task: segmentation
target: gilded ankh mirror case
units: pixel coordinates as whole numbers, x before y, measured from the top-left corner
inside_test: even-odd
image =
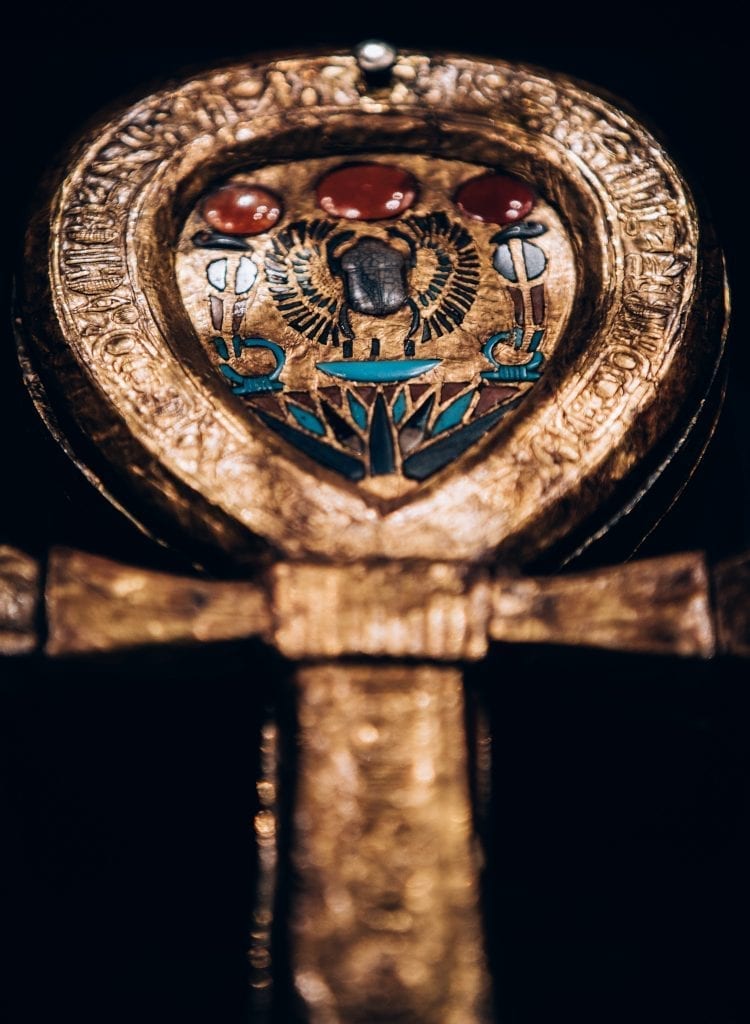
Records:
[[[720,405],[728,300],[722,254],[697,200],[663,143],[621,103],[561,74],[510,61],[402,50],[372,39],[351,50],[254,58],[190,74],[104,115],[71,146],[48,176],[27,233],[15,310],[18,351],[25,384],[51,435],[90,482],[148,537],[177,553],[184,575],[124,564],[117,556],[54,548],[44,564],[12,548],[0,548],[0,651],[55,659],[253,638],[278,654],[275,704],[259,729],[254,836],[258,878],[248,942],[254,1021],[280,1020],[288,1009],[308,1024],[472,1024],[502,1018],[502,991],[493,984],[480,896],[482,855],[477,836],[492,785],[492,737],[483,708],[465,700],[463,668],[486,657],[490,644],[558,644],[699,657],[750,652],[746,558],[710,571],[702,554],[681,554],[576,574],[531,575],[566,567],[656,491],[675,464],[700,455]]]

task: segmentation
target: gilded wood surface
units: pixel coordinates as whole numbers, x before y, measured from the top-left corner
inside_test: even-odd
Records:
[[[60,655],[112,651],[158,644],[179,644],[259,637],[292,660],[359,656],[464,661],[482,659],[490,642],[548,643],[710,658],[716,650],[719,628],[721,651],[747,653],[747,575],[745,558],[719,566],[714,573],[714,591],[701,553],[680,554],[585,573],[545,577],[494,575],[483,569],[447,563],[361,564],[343,567],[296,563],[276,565],[255,583],[208,581],[140,569],[76,551],[56,548],[51,554],[46,582],[36,562],[14,549],[3,549],[0,577],[2,653],[22,653],[35,647],[46,627],[46,653]],[[43,597],[46,623],[36,611]]]
[[[488,1019],[488,987],[478,907],[477,870],[467,778],[461,675],[454,669],[440,667],[341,665],[327,664],[300,669],[297,674],[300,760],[294,826],[294,866],[301,885],[292,923],[295,984],[313,1024],[369,1024],[397,1021],[413,1024],[477,1024]]]
[[[40,627],[39,608],[42,584],[42,571],[36,560],[15,548],[0,544],[0,654],[23,654],[31,652],[38,646]]]
[[[180,577],[118,564],[111,560],[66,549],[55,549],[50,554],[45,595],[47,622],[46,652],[51,655],[101,652],[157,644],[172,645],[231,639],[255,635],[268,629],[270,618],[267,598],[262,587],[252,583],[219,583]]]
[[[713,584],[717,613],[717,628],[719,648],[722,652],[744,657],[750,657],[750,553],[727,561],[714,568]]]
[[[277,565],[271,572],[272,597],[275,622],[274,643],[284,655],[294,660],[351,655],[405,657],[428,657],[440,660],[474,660],[482,657],[487,651],[487,624],[490,601],[487,575],[459,566],[443,563],[413,563],[403,566],[393,563],[341,567],[297,564]]]
[[[48,264],[50,282],[26,281],[25,322],[77,403],[78,419],[130,490],[166,509],[184,528],[243,559],[256,557],[255,536],[295,557],[311,555],[348,560],[371,557],[527,560],[583,520],[667,430],[686,394],[711,375],[719,345],[721,272],[716,253],[703,247],[690,191],[662,148],[633,118],[563,77],[500,62],[403,54],[397,59],[389,88],[370,95],[352,56],[286,59],[213,71],[151,96],[106,123],[78,147],[51,202],[29,237],[27,266]],[[397,150],[506,168],[536,181],[570,233],[578,282],[567,332],[545,376],[513,420],[489,440],[400,501],[389,503],[312,466],[285,444],[249,427],[244,410],[215,377],[178,298],[169,251],[176,244],[184,218],[205,185],[235,170],[289,159]]]
[[[703,557],[697,553],[686,553],[584,573],[537,579],[499,580],[492,589],[492,608],[488,631],[492,639],[513,643],[524,642],[567,644],[653,653],[711,657],[717,648],[711,605],[709,574]]]

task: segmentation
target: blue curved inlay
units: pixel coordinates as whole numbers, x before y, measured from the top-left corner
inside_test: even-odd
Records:
[[[544,329],[537,329],[533,334],[528,346],[528,351],[534,352],[538,349],[544,335]]]
[[[317,368],[327,375],[335,378],[362,383],[388,383],[406,381],[421,375],[437,367],[442,360],[369,360],[321,362],[316,364]]]
[[[482,353],[485,357],[493,366],[498,367],[501,365],[494,356],[494,349],[497,344],[501,342],[506,341],[510,338],[510,331],[504,331],[493,334],[482,347]]]
[[[264,348],[270,351],[274,356],[276,361],[276,365],[273,371],[267,375],[269,379],[274,380],[278,379],[285,363],[286,358],[284,350],[276,343],[264,338],[255,337],[253,338],[242,338],[235,334],[232,340],[235,357],[239,358],[244,348]]]
[[[458,397],[444,410],[439,414],[431,431],[432,437],[455,426],[460,422],[469,406],[476,391],[471,391]]]
[[[535,381],[540,378],[544,355],[537,348],[543,336],[544,330],[535,332],[527,349],[533,353],[525,364],[504,364],[499,362],[494,354],[495,347],[501,342],[507,342],[510,337],[510,332],[500,332],[491,336],[482,348],[483,355],[496,369],[482,372],[481,377],[486,380],[492,381],[515,382]],[[519,348],[518,336],[514,331],[514,348]]]
[[[539,222],[529,221],[523,221],[523,222],[512,224],[502,229],[490,239],[490,243],[501,244],[512,238],[518,238],[523,239],[537,237],[547,232],[547,227]]]
[[[294,404],[287,400],[287,407],[299,425],[313,433],[321,436],[325,436],[325,426],[315,414],[308,410]]]
[[[235,358],[239,358],[244,348],[263,348],[269,350],[275,358],[276,364],[274,368],[270,373],[256,376],[242,374],[225,364],[219,365],[219,370],[232,384],[233,394],[255,394],[273,392],[282,390],[283,385],[278,379],[284,366],[286,357],[283,349],[277,344],[267,339],[261,338],[242,338],[235,336],[232,341]],[[227,351],[225,343],[222,350],[218,343],[222,339],[213,339],[220,355]]]

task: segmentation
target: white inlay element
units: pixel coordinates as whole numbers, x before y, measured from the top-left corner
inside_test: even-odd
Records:
[[[256,280],[258,272],[256,265],[247,257],[241,255],[236,275],[235,291],[238,295],[246,293],[252,287]]]
[[[207,267],[206,271],[209,282],[213,287],[220,291],[225,291],[227,280],[227,267],[228,261],[225,257],[211,262]]]

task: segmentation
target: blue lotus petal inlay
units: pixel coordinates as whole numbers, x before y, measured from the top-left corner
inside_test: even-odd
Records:
[[[387,408],[382,394],[378,394],[375,405],[369,441],[371,471],[373,475],[384,475],[393,472],[395,468],[393,438],[388,420]]]
[[[360,460],[339,451],[326,444],[267,414],[263,410],[258,410],[257,414],[266,425],[320,464],[333,470],[353,481],[361,480],[366,475],[365,466]]]
[[[325,426],[315,414],[308,410],[287,401],[287,406],[289,411],[300,426],[320,436],[325,435]]]
[[[364,405],[350,393],[347,395],[350,411],[355,422],[362,430],[367,426],[367,411]]]
[[[405,459],[403,466],[404,475],[409,479],[422,480],[441,469],[460,455],[499,422],[507,412],[518,405],[518,399],[468,424],[452,434],[433,443]]]
[[[434,436],[457,425],[461,421],[473,398],[475,391],[469,391],[469,392],[456,398],[450,405],[439,414],[432,429],[431,434]]]

